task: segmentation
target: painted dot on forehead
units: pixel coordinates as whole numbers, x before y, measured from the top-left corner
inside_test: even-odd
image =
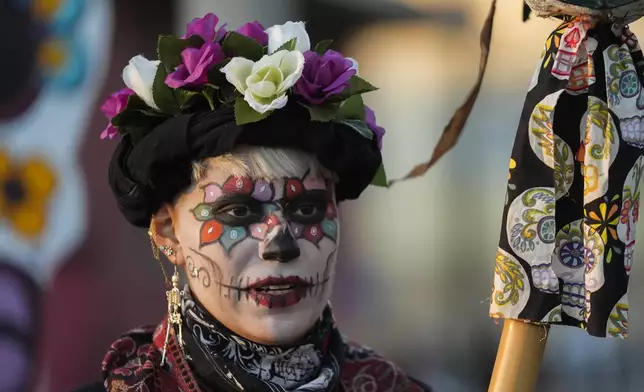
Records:
[[[221,195],[222,194],[222,190],[219,185],[215,184],[208,184],[208,185],[204,187],[204,201],[207,203],[211,203],[218,199]]]
[[[250,179],[241,177],[232,176],[223,184],[222,188],[224,193],[233,193],[250,194],[253,190],[253,183]]]
[[[257,180],[255,184],[253,194],[252,192],[252,197],[260,201],[265,202],[271,200],[274,196],[273,188],[271,184],[261,180]]]
[[[304,188],[308,190],[325,190],[327,189],[326,182],[324,179],[320,178],[306,178],[303,182]]]
[[[285,195],[288,200],[291,200],[295,198],[301,194],[303,190],[303,186],[300,180],[296,179],[288,179],[285,185]]]
[[[230,252],[233,247],[247,237],[247,230],[243,227],[230,227],[226,226],[224,232],[221,237],[219,241],[227,253]]]

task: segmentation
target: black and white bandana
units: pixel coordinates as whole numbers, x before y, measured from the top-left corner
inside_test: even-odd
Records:
[[[206,378],[223,378],[233,390],[274,391],[320,392],[333,390],[338,380],[340,371],[339,359],[343,356],[344,345],[340,334],[336,329],[331,310],[328,306],[318,321],[302,344],[294,346],[269,346],[256,343],[235,334],[216,320],[192,297],[187,287],[182,300],[182,310],[185,326],[189,333],[185,336],[189,358],[193,363],[196,373],[205,373],[199,371],[198,358],[206,359],[209,364]]]

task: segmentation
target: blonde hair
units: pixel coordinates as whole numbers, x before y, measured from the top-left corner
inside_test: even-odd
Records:
[[[321,165],[314,155],[297,150],[282,148],[273,148],[257,146],[240,146],[227,154],[194,162],[192,177],[194,183],[201,181],[206,175],[210,168],[219,169],[233,176],[246,177],[271,181],[287,177],[293,177],[300,178],[308,174],[313,177],[336,180],[335,176]]]

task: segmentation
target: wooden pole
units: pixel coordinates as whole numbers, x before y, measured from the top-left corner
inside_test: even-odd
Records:
[[[495,364],[488,392],[531,392],[535,390],[546,342],[549,327],[545,325],[535,324],[513,319],[505,319]]]

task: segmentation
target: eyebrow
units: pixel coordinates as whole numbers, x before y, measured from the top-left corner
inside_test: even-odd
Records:
[[[214,206],[218,205],[222,205],[238,203],[240,204],[247,203],[251,201],[255,201],[258,202],[258,200],[254,198],[250,195],[243,193],[231,192],[233,193],[225,193],[220,196],[212,202],[207,203]]]

